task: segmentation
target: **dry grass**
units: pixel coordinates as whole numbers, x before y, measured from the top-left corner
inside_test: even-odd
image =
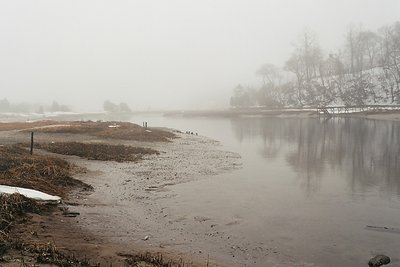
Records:
[[[146,129],[136,124],[127,122],[108,122],[80,121],[60,122],[49,120],[44,121],[24,122],[0,123],[0,131],[20,130],[25,131],[32,131],[44,133],[63,134],[80,134],[94,136],[109,139],[116,139],[137,141],[160,142],[168,142],[176,136],[171,132],[153,128]]]
[[[5,194],[0,194],[0,262],[3,255],[7,253],[10,249],[21,246],[22,241],[18,240],[14,240],[12,235],[10,235],[10,231],[14,225],[26,222],[26,213],[39,213],[45,210],[50,209],[43,204],[27,198],[19,194],[13,194],[9,195]]]
[[[14,194],[8,195],[4,194],[0,194],[0,241],[5,242],[8,237],[8,233],[13,223],[18,217],[23,215],[27,212],[40,212],[44,206],[33,200],[27,198],[19,194]]]
[[[173,133],[158,129],[146,129],[136,124],[125,122],[101,122],[85,121],[87,122],[73,121],[75,122],[54,123],[50,123],[41,127],[37,127],[33,130],[36,132],[56,134],[80,134],[94,136],[107,139],[116,139],[138,141],[145,141],[152,142],[154,141],[167,142],[176,137]],[[27,132],[29,128],[25,128]]]
[[[138,255],[122,254],[121,253],[118,255],[125,257],[126,257],[125,262],[128,266],[159,267],[184,267],[185,265],[182,259],[178,261],[169,261],[164,259],[162,254],[155,254],[147,253]]]
[[[54,153],[66,155],[74,155],[85,158],[93,160],[114,161],[120,162],[129,161],[135,162],[142,159],[143,155],[150,154],[158,154],[158,151],[148,148],[138,147],[134,147],[122,145],[96,144],[90,144],[74,142],[57,142],[53,143],[39,143],[35,144],[35,148],[43,149]]]
[[[0,146],[0,184],[30,188],[42,191],[50,194],[65,195],[70,188],[78,186],[90,187],[70,176],[74,170],[74,166],[63,160],[58,158],[40,155],[30,155],[28,151],[19,146]],[[90,264],[87,260],[81,261],[72,256],[66,256],[55,248],[54,243],[38,244],[26,244],[24,236],[17,235],[11,231],[15,225],[26,224],[30,220],[26,213],[34,213],[41,214],[44,212],[53,212],[56,206],[42,203],[25,197],[19,194],[0,194],[0,263],[3,256],[11,251],[24,253],[28,257],[35,258],[37,263],[55,264],[57,266],[98,266]]]
[[[73,255],[69,256],[63,253],[55,246],[54,242],[49,242],[45,244],[24,245],[23,250],[31,254],[36,257],[36,262],[40,264],[44,264],[53,266],[54,265],[64,267],[100,267],[100,264],[93,264],[87,259],[79,259]]]
[[[35,154],[31,156],[27,150],[17,145],[11,146],[0,146],[0,184],[6,185],[23,187],[37,190],[45,192],[49,194],[53,194],[61,196],[65,196],[69,189],[77,186],[89,189],[89,186],[71,177],[72,173],[76,171],[77,167],[70,164],[66,161],[59,158]]]

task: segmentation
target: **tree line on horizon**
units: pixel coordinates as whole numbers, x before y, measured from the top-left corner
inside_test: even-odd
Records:
[[[0,100],[0,113],[29,113],[33,112],[35,113],[42,114],[46,112],[68,112],[72,110],[68,107],[69,106],[63,104],[59,104],[57,101],[53,101],[51,105],[45,105],[29,103],[12,103],[6,98],[4,98]]]
[[[114,113],[128,113],[132,112],[132,111],[128,104],[124,102],[122,102],[118,104],[111,102],[113,101],[107,100],[103,102],[103,110],[107,112]]]
[[[361,27],[350,27],[346,33],[344,45],[336,52],[325,55],[318,43],[316,34],[309,30],[305,30],[299,37],[294,46],[294,50],[281,69],[270,63],[266,63],[255,72],[262,80],[262,84],[258,87],[237,85],[234,89],[230,102],[231,107],[249,107],[260,106],[268,108],[291,107],[306,107],[336,105],[391,104],[400,104],[400,20],[390,25],[385,26],[376,31],[366,30]]]
[[[46,112],[54,113],[52,112],[68,112],[72,111],[70,107],[64,104],[60,104],[56,101],[53,101],[51,105],[46,105],[31,103],[12,103],[6,98],[2,98],[4,99],[0,99],[0,113],[27,113],[25,114],[32,113],[43,114]],[[124,102],[117,104],[109,100],[105,100],[103,104],[103,110],[107,112],[114,113],[128,113],[132,112],[132,111],[128,104]]]

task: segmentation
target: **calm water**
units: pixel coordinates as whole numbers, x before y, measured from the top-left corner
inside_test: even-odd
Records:
[[[150,126],[157,125],[193,131],[220,141],[224,149],[236,152],[242,156],[243,168],[215,177],[191,183],[178,185],[171,188],[179,195],[167,204],[177,213],[201,214],[227,226],[222,231],[246,249],[238,263],[262,266],[270,256],[253,248],[260,247],[273,247],[278,252],[276,257],[297,262],[309,262],[324,266],[365,266],[371,256],[381,253],[391,256],[394,266],[400,266],[400,122],[394,122],[352,118],[318,119],[241,118],[233,119],[194,119],[151,117],[132,119],[140,124],[142,120],[148,121]],[[224,246],[227,240],[211,245],[212,250],[228,253],[229,248]],[[366,226],[389,227],[390,231],[380,228],[370,228]]]

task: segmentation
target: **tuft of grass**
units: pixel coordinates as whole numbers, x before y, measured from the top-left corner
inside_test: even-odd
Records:
[[[184,267],[185,265],[182,259],[178,261],[169,261],[164,259],[162,254],[160,253],[154,254],[147,252],[148,253],[136,255],[126,254],[119,253],[118,255],[126,258],[125,263],[129,266],[141,266],[162,267]]]
[[[45,244],[36,244],[32,246],[25,246],[24,250],[36,255],[36,262],[40,264],[46,264],[55,265],[63,267],[100,267],[100,264],[93,264],[86,258],[82,260],[77,258],[73,255],[68,256],[57,249],[54,242],[49,242]]]

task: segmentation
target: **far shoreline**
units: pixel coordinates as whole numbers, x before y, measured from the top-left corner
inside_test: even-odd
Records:
[[[395,121],[400,120],[400,110],[371,111],[356,112],[348,113],[332,114],[328,116],[323,114],[318,114],[315,110],[309,109],[282,109],[272,110],[250,109],[234,109],[232,110],[206,110],[174,111],[165,112],[163,116],[170,117],[179,117],[192,118],[197,117],[216,118],[255,117],[266,118],[270,117],[281,118],[322,118],[351,117],[384,120],[391,120]]]
[[[393,110],[365,111],[344,113],[332,114],[328,115],[324,114],[318,114],[316,109],[295,109],[274,109],[246,108],[226,109],[192,110],[171,110],[135,111],[127,113],[92,112],[60,114],[47,114],[43,115],[37,114],[14,114],[0,113],[0,122],[15,122],[38,121],[48,120],[61,121],[71,120],[82,121],[88,120],[99,121],[130,121],[135,116],[155,115],[166,117],[175,118],[247,118],[245,117],[254,118],[254,117],[261,118],[323,118],[350,117],[371,119],[396,121],[400,120],[400,110]]]

